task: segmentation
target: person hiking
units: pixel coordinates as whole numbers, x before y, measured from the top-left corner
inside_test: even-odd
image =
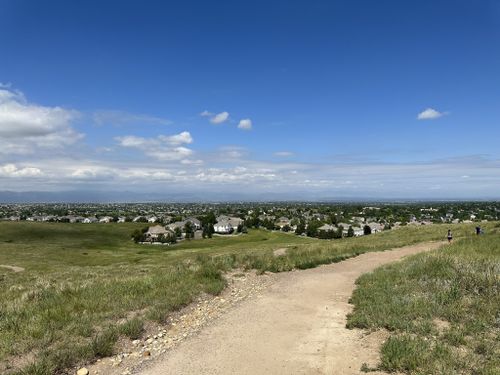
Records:
[[[480,235],[482,232],[481,228],[480,226],[476,226],[476,235]]]
[[[447,236],[448,242],[451,243],[453,238],[452,234],[451,229],[448,229]]]

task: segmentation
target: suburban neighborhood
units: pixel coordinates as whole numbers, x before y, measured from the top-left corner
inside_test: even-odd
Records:
[[[412,226],[431,225],[435,223],[447,223],[451,224],[493,221],[500,217],[500,204],[496,202],[420,202],[402,204],[372,203],[368,205],[341,203],[251,203],[159,204],[153,203],[129,204],[0,204],[0,218],[5,221],[54,222],[73,224],[101,225],[115,223],[139,223],[144,225],[142,230],[137,230],[132,236],[135,242],[173,244],[180,240],[197,240],[214,236],[226,236],[245,234],[249,228],[256,228],[324,239],[336,239],[346,237],[355,237],[378,233],[408,225]]]

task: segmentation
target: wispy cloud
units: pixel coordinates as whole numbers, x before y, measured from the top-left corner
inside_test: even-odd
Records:
[[[219,156],[222,160],[229,159],[229,160],[234,159],[239,159],[247,155],[248,153],[246,149],[242,147],[236,146],[224,146],[219,148]]]
[[[238,128],[244,130],[251,130],[252,128],[252,120],[247,118],[248,119],[244,119],[240,120],[239,125],[238,123]]]
[[[211,123],[216,124],[220,124],[228,120],[229,116],[229,113],[224,111],[213,116],[210,120]]]
[[[448,114],[450,112],[440,112],[432,108],[428,108],[418,114],[417,119],[420,120],[430,120],[437,119],[444,116]]]
[[[214,114],[208,111],[209,110],[205,110],[199,114],[201,115],[199,116],[206,117],[210,117],[214,115]]]
[[[280,152],[275,152],[274,155],[280,157],[289,157],[295,155],[291,152],[287,151],[278,151]]]
[[[164,118],[143,114],[138,114],[130,113],[125,111],[113,110],[101,110],[93,112],[92,117],[93,121],[98,125],[108,125],[117,126],[149,124],[154,125],[167,125],[172,124],[172,121]]]

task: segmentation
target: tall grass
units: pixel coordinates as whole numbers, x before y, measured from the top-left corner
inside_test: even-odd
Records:
[[[400,263],[389,265],[361,277],[352,299],[355,306],[353,314],[348,318],[348,326],[369,329],[385,328],[391,332],[391,336],[382,347],[380,368],[386,371],[399,371],[412,374],[500,374],[500,236],[498,228],[483,236],[469,236],[441,249],[429,253],[416,255]]]

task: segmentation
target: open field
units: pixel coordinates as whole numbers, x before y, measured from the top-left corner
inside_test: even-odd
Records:
[[[348,326],[360,328],[390,330],[391,336],[382,347],[380,369],[391,372],[397,371],[413,374],[500,374],[500,225],[481,236],[469,236],[439,250],[414,256],[399,263],[386,266],[360,278],[352,299],[355,306],[353,314],[349,317]]]
[[[224,271],[236,267],[253,268],[262,272],[269,271],[277,272],[335,262],[369,251],[383,250],[429,240],[444,239],[448,226],[440,225],[409,227],[364,237],[329,241],[324,241],[287,234],[255,230],[243,236],[184,242],[172,247],[137,245],[130,240],[131,231],[145,224],[112,224],[102,225],[1,222],[0,227],[0,264],[24,268],[21,273],[0,266],[0,372],[20,374],[50,374],[97,357],[111,354],[115,343],[121,335],[135,337],[140,336],[144,320],[164,320],[168,313],[189,303],[201,292],[217,294],[225,287]],[[473,231],[473,225],[451,226],[456,237],[470,235]],[[272,254],[275,249],[288,248],[284,255],[277,257]],[[488,233],[493,224],[485,227]]]

